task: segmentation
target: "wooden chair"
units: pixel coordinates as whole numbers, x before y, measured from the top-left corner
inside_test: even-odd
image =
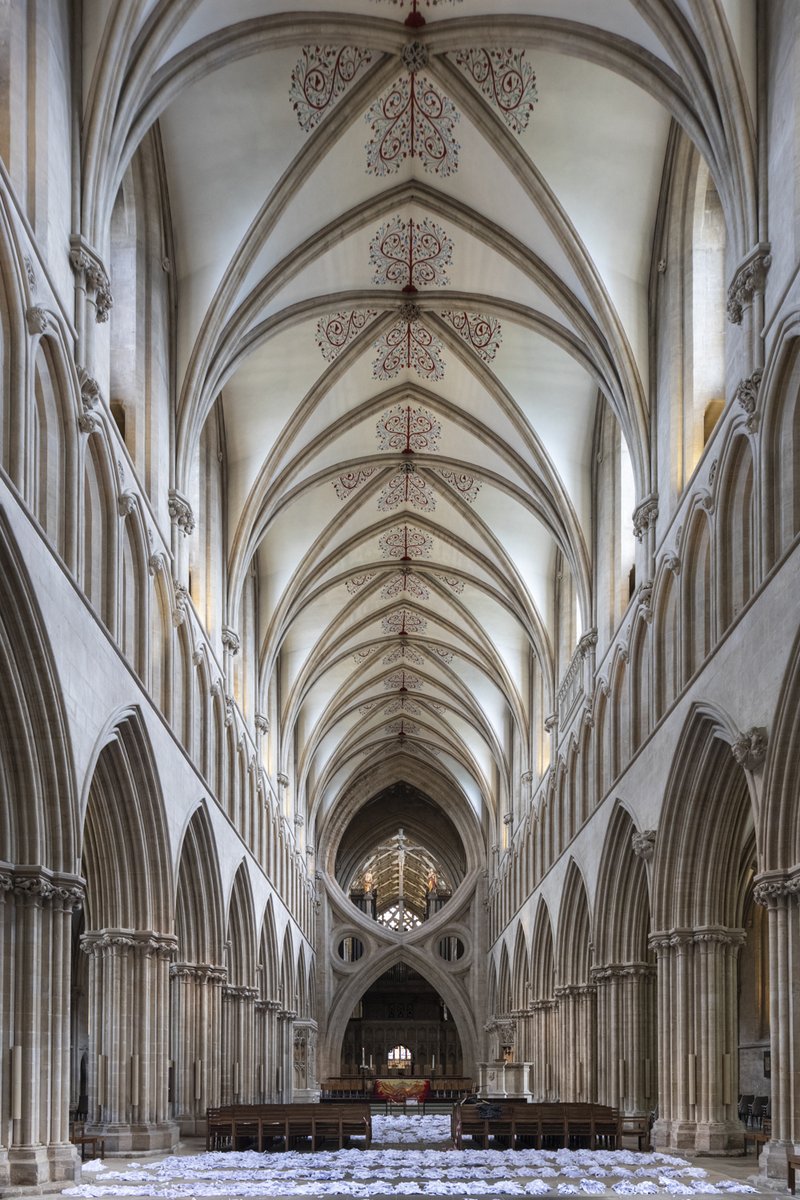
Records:
[[[87,1146],[91,1146],[91,1154],[92,1158],[98,1157],[103,1159],[105,1154],[105,1139],[102,1135],[85,1133],[84,1122],[73,1122],[70,1126],[70,1143],[81,1147],[81,1160],[85,1161]]]

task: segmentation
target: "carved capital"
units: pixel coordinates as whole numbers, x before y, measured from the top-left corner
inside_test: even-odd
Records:
[[[85,410],[94,410],[100,402],[101,398],[101,393],[99,385],[96,379],[89,374],[84,367],[80,366],[77,369],[82,404]]]
[[[241,646],[240,638],[237,632],[232,628],[223,624],[221,636],[224,649],[233,656],[239,653]]]
[[[746,257],[738,267],[728,290],[727,315],[732,324],[741,324],[744,308],[751,304],[755,295],[764,291],[766,282],[766,276],[772,261],[769,243],[759,243]]]
[[[168,499],[168,510],[172,522],[177,525],[181,532],[186,536],[190,535],[193,531],[195,526],[195,518],[188,500],[176,489],[170,489]]]
[[[774,908],[783,906],[792,899],[800,900],[800,869],[795,868],[793,873],[789,874],[785,872],[769,872],[756,877],[754,891],[754,900],[763,907]]]
[[[631,842],[634,855],[639,858],[645,861],[649,861],[653,858],[656,835],[656,830],[644,830],[632,834]]]
[[[212,964],[202,963],[173,962],[170,966],[170,976],[180,978],[192,979],[201,984],[211,984],[215,985],[224,984],[227,977],[227,971],[224,967]]]
[[[635,507],[633,514],[633,530],[636,540],[641,541],[645,533],[650,527],[655,525],[658,515],[658,498],[656,494],[651,494],[643,499],[640,504]]]
[[[766,755],[767,745],[767,733],[764,727],[753,727],[738,736],[731,746],[732,753],[737,763],[745,769],[752,772],[758,769],[763,763]]]

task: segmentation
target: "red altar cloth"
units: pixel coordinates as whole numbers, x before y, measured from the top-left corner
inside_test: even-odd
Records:
[[[374,1096],[379,1099],[398,1102],[411,1099],[423,1101],[428,1098],[430,1091],[430,1080],[420,1078],[398,1078],[377,1078],[374,1083]]]

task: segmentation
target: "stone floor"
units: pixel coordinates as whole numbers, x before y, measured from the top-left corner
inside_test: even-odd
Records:
[[[136,1162],[120,1159],[85,1164],[82,1184],[64,1190],[63,1196],[86,1198],[119,1196],[163,1200],[231,1200],[235,1197],[346,1197],[358,1200],[381,1200],[385,1197],[451,1196],[468,1200],[499,1200],[504,1196],[625,1195],[736,1195],[745,1193],[779,1197],[789,1194],[753,1179],[756,1169],[755,1156],[689,1160],[664,1155],[640,1154],[633,1149],[612,1152],[508,1150],[452,1150],[449,1146],[449,1119],[445,1116],[374,1116],[372,1150],[274,1152],[264,1155],[252,1151],[206,1154],[204,1144],[195,1138],[182,1143],[177,1152]]]

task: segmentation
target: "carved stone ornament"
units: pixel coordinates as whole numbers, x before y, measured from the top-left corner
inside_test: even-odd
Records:
[[[131,952],[150,958],[154,957],[167,960],[174,960],[178,945],[176,936],[162,934],[147,930],[107,929],[99,932],[90,931],[81,936],[81,949],[86,955],[104,957],[124,957]]]
[[[277,777],[277,782],[280,788],[288,788],[289,784],[289,778],[287,774],[283,772],[278,772]]]
[[[643,582],[638,589],[638,600],[639,610],[648,622],[652,620],[653,614],[652,610],[653,582],[648,580]]]
[[[269,731],[270,725],[268,717],[261,713],[256,713],[254,719],[254,724],[257,731],[265,736]]]
[[[170,489],[168,500],[168,510],[171,519],[186,537],[193,532],[195,525],[195,519],[189,502],[177,489]]]
[[[75,275],[83,278],[87,292],[94,291],[95,317],[98,323],[106,322],[113,304],[113,298],[108,274],[99,256],[80,235],[72,235],[69,256],[70,264]]]
[[[503,815],[503,824],[507,826],[512,826],[514,819],[514,814],[510,812]]]
[[[150,556],[148,564],[149,575],[154,576],[166,569],[166,560],[165,555],[161,552],[156,552]]]
[[[675,553],[666,555],[664,562],[666,568],[676,575],[680,574],[681,564],[681,559],[677,553]]]
[[[78,419],[78,426],[82,433],[88,435],[101,431],[103,424],[102,419],[96,411],[88,410],[81,413]]]
[[[592,649],[597,645],[598,635],[596,628],[591,628],[584,633],[577,643],[577,650],[582,658],[586,658]]]
[[[732,324],[741,324],[744,308],[751,304],[755,294],[764,292],[767,273],[772,261],[769,243],[759,243],[738,267],[728,290],[727,315]]]
[[[767,745],[767,736],[766,729],[762,727],[753,727],[738,736],[731,746],[732,753],[737,763],[745,769],[752,772],[760,767],[763,763],[766,755]]]
[[[645,532],[654,525],[658,516],[658,495],[652,494],[644,499],[633,511],[633,531],[636,539],[641,542]]]
[[[411,73],[415,73],[427,67],[429,58],[427,49],[420,41],[411,41],[404,46],[401,55],[401,59],[406,69]]]
[[[645,830],[640,832],[633,832],[631,840],[632,848],[635,856],[645,861],[649,861],[653,858],[656,835],[656,830]]]
[[[223,625],[221,634],[223,647],[227,651],[233,656],[239,653],[241,646],[240,638],[237,632],[232,628],[226,625]]]
[[[182,624],[186,616],[187,605],[189,598],[188,590],[184,585],[176,580],[173,581],[175,600],[172,615],[173,624],[176,628]],[[198,661],[195,665],[200,665]]]
[[[746,426],[750,432],[754,432],[757,427],[758,421],[757,405],[760,386],[763,375],[763,370],[759,368],[754,371],[751,376],[740,381],[735,392],[735,398],[747,415]]]
[[[37,284],[36,275],[31,257],[26,255],[24,258],[24,266],[28,285],[31,291],[35,291]]]
[[[784,872],[770,872],[756,878],[754,889],[754,900],[763,907],[775,907],[783,906],[792,899],[800,901],[800,871],[796,868],[790,875]]]
[[[227,978],[227,971],[225,967],[204,963],[175,962],[170,964],[169,972],[171,977],[192,979],[201,984],[210,984],[217,985],[224,984]]]
[[[294,823],[297,828],[303,827],[305,823],[305,820],[302,814],[296,813],[294,816]]]
[[[130,491],[124,491],[118,497],[118,512],[121,517],[126,517],[132,514],[135,510],[137,501],[137,497],[135,493]]]
[[[37,866],[14,866],[0,862],[0,901],[6,895],[14,896],[18,901],[26,902],[40,907],[46,904],[61,907],[66,911],[81,908],[84,897],[84,881],[80,877],[52,872]]]
[[[39,306],[31,306],[26,313],[26,319],[29,332],[33,335],[40,335],[45,333],[50,325],[50,315],[45,309]]]
[[[558,713],[550,713],[544,720],[544,728],[549,733],[558,727]]]
[[[101,399],[101,393],[99,385],[96,379],[92,377],[84,367],[80,366],[77,369],[82,404],[85,410],[90,410],[96,408]]]

